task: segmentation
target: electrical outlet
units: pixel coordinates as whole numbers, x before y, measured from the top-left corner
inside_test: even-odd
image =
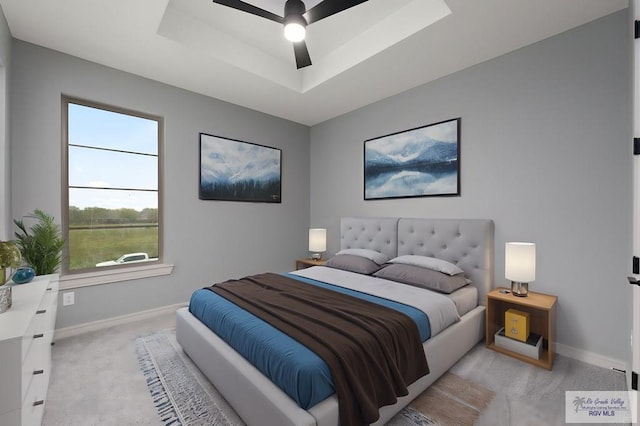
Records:
[[[73,292],[65,292],[67,293],[63,293],[63,306],[69,306],[74,304],[75,302],[75,293]]]

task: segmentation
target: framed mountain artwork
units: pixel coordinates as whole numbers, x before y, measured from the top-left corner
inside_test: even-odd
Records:
[[[203,200],[214,200],[277,203],[281,203],[281,150],[261,145],[200,133],[200,167],[199,198]]]
[[[364,200],[436,196],[460,196],[460,141],[461,119],[456,118],[364,141]]]

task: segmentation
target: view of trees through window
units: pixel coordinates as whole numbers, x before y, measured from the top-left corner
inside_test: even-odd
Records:
[[[67,99],[67,135],[68,209],[65,228],[68,247],[67,269],[71,271],[123,264],[134,264],[158,259],[159,250],[158,172],[159,119]]]
[[[74,206],[69,206],[69,239],[70,269],[79,269],[92,268],[103,262],[105,266],[116,265],[115,261],[126,254],[137,253],[146,253],[151,261],[158,258],[158,210],[146,208],[140,211],[125,208],[112,210],[96,207],[81,209]]]

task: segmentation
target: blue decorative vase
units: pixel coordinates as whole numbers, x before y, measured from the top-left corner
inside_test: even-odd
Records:
[[[17,284],[22,284],[30,282],[35,276],[35,271],[33,267],[29,266],[24,266],[18,268],[14,273],[12,277],[13,282]]]

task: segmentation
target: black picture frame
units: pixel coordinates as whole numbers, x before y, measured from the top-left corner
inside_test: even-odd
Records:
[[[199,199],[207,200],[272,203],[281,203],[282,153],[280,149],[213,135],[205,133],[200,133],[200,162]]]
[[[461,117],[439,122],[367,140],[364,143],[364,200],[422,197],[445,196],[460,196],[460,153]]]

